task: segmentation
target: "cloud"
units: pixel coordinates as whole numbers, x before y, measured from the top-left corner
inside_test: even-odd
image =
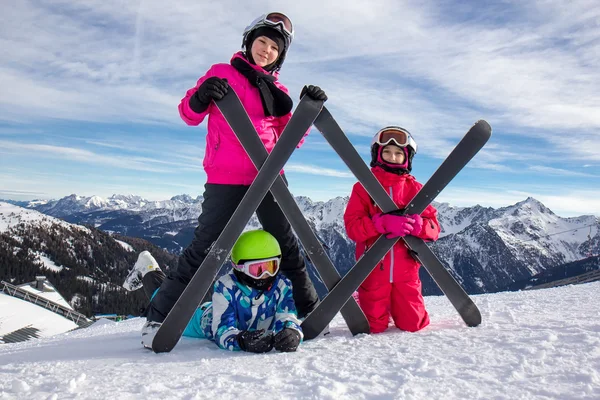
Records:
[[[187,193],[195,196],[202,193],[202,184],[205,179],[205,174],[193,174],[180,182],[171,180],[159,179],[150,175],[137,176],[133,180],[131,176],[98,174],[78,174],[65,177],[51,171],[50,173],[33,173],[24,178],[22,174],[0,174],[0,180],[5,186],[10,187],[10,191],[4,190],[5,196],[15,200],[50,199],[57,199],[73,193],[85,196],[98,195],[102,197],[108,197],[114,194],[135,194],[151,200],[163,200],[171,197],[176,194]]]
[[[300,164],[292,164],[286,164],[285,169],[286,171],[313,175],[333,177],[342,178],[354,178],[353,174],[349,172],[340,171],[336,170],[312,165]]]
[[[47,194],[43,192],[30,191],[12,190],[8,190],[0,189],[0,196],[11,196],[9,197],[18,196],[43,196]]]
[[[563,153],[569,158],[575,159],[579,161],[583,160],[595,162],[600,161],[600,152],[597,151],[599,143],[598,137],[598,133],[594,134],[588,134],[576,133],[567,136],[567,134],[562,133],[556,135],[548,140],[554,143],[557,148],[564,149]]]
[[[369,3],[323,2],[309,1],[301,5],[285,5],[299,30],[282,76],[297,90],[306,82],[320,80],[347,115],[349,122],[371,128],[391,120],[431,132],[444,124],[459,132],[458,121],[469,120],[484,111],[503,123],[549,129],[600,126],[600,118],[595,111],[599,98],[597,73],[588,50],[597,50],[597,29],[590,23],[598,11],[586,2],[575,2],[567,17],[562,7],[507,5],[511,11],[525,13],[519,18],[504,21],[504,26],[492,23],[486,18],[496,16],[498,9],[482,7],[480,19],[451,20],[445,13],[444,3],[375,1]],[[165,8],[158,1],[145,0],[141,2],[91,1],[76,6],[64,0],[46,8],[25,0],[4,16],[4,42],[14,57],[10,68],[2,69],[3,82],[20,95],[19,109],[26,109],[28,104],[42,107],[40,113],[71,109],[70,113],[58,112],[60,118],[89,119],[107,117],[141,121],[175,121],[178,115],[171,112],[182,94],[209,65],[220,60],[225,61],[239,46],[241,30],[267,3],[237,7],[233,20],[228,0],[215,4],[175,2],[173,7]],[[33,31],[25,37],[17,27],[26,23]],[[51,106],[43,101],[50,98],[56,99]],[[53,73],[52,81],[45,80],[47,73]],[[543,9],[545,20],[536,16]],[[441,109],[440,100],[450,105]]]
[[[0,147],[11,152],[17,152],[37,157],[46,158],[56,158],[62,160],[74,161],[79,163],[101,165],[104,167],[113,167],[133,170],[153,172],[168,173],[174,172],[172,170],[154,167],[154,165],[167,163],[154,160],[151,162],[144,162],[148,159],[141,158],[137,160],[129,157],[113,156],[97,153],[91,151],[78,148],[57,146],[42,144],[31,144],[3,141],[0,140]]]
[[[597,175],[569,170],[558,168],[537,165],[535,166],[530,166],[528,170],[538,172],[555,176],[564,176],[583,177],[600,178],[600,175]]]

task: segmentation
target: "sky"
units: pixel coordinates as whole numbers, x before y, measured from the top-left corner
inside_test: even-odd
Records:
[[[340,315],[331,322],[329,335],[302,343],[296,353],[269,352],[263,355],[222,350],[206,339],[183,338],[171,353],[155,354],[140,345],[140,330],[144,320],[139,318],[118,322],[102,320],[88,328],[21,343],[0,345],[0,399],[103,399],[109,397],[121,399],[231,399],[240,400],[260,398],[293,399],[402,399],[407,400],[434,399],[578,399],[598,399],[600,394],[600,329],[597,304],[600,299],[600,282],[579,285],[530,291],[479,295],[472,297],[482,312],[483,323],[474,329],[466,327],[445,297],[429,296],[425,298],[431,319],[431,325],[416,333],[402,332],[392,326],[383,334],[351,336]],[[8,308],[0,308],[0,314],[17,314],[24,311],[17,303]]]
[[[202,168],[207,124],[190,128],[180,119],[177,107],[184,94],[215,63],[227,62],[240,48],[243,28],[255,18],[268,11],[282,11],[291,17],[297,32],[279,77],[296,101],[304,84],[322,86],[328,96],[327,107],[367,162],[371,137],[385,125],[400,125],[411,131],[420,148],[413,162],[413,174],[424,184],[474,122],[485,118],[493,127],[493,137],[463,172],[436,199],[454,206],[506,206],[533,196],[561,216],[600,215],[600,151],[600,4],[594,0],[554,1],[550,0],[470,2],[454,1],[347,0],[341,1],[200,1],[23,0],[0,5],[0,198],[18,200],[59,198],[74,193],[81,195],[137,194],[151,200],[163,200],[178,194],[202,195],[206,176]],[[285,168],[292,193],[321,201],[349,194],[355,179],[315,129],[302,148],[296,151]]]

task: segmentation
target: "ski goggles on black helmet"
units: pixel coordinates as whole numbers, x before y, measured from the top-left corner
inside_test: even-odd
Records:
[[[274,257],[272,258],[257,260],[246,261],[235,265],[236,269],[253,278],[260,279],[267,276],[272,277],[276,275],[279,269],[280,261],[280,257]]]
[[[401,127],[397,126],[389,126],[380,130],[375,136],[372,144],[378,143],[381,147],[387,145],[391,143],[396,145],[400,147],[409,147],[413,149],[414,153],[418,152],[417,151],[417,144],[409,132],[405,129]]]
[[[291,20],[287,16],[282,13],[275,12],[267,14],[263,18],[263,23],[267,25],[275,26],[280,25],[284,32],[288,34],[289,36],[293,36],[294,34],[293,26]]]
[[[291,21],[285,14],[278,12],[273,12],[268,14],[265,14],[256,19],[246,28],[244,32],[244,36],[249,32],[259,27],[263,26],[267,26],[275,28],[279,28],[279,30],[287,39],[291,43],[294,36],[294,31],[293,26]]]

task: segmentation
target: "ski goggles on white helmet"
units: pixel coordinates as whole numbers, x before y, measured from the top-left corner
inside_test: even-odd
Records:
[[[253,260],[244,262],[241,264],[235,264],[234,267],[238,270],[251,277],[259,279],[267,276],[272,277],[276,275],[279,269],[280,261],[280,257],[267,258],[269,259]]]
[[[294,31],[293,26],[291,21],[285,14],[278,12],[273,12],[268,14],[265,14],[256,19],[246,28],[244,32],[244,36],[249,32],[254,29],[262,26],[268,26],[276,28],[278,27],[282,34],[287,37],[290,43],[294,36]]]
[[[405,129],[401,127],[397,126],[389,126],[380,130],[375,136],[372,144],[378,143],[381,147],[392,143],[400,147],[405,147],[409,146],[413,149],[415,154],[417,151],[417,144],[409,132]]]

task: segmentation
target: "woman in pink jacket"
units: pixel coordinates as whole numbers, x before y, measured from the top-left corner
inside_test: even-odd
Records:
[[[402,330],[412,332],[420,330],[429,324],[429,318],[422,295],[419,274],[420,265],[409,253],[408,249],[402,241],[398,241],[358,289],[358,301],[368,319],[372,333],[384,332],[388,327],[391,315],[396,327]],[[430,205],[421,214],[403,215],[383,214],[361,184],[357,183],[353,188],[344,216],[345,227],[349,238],[356,242],[356,258],[359,259],[370,246],[384,233],[389,239],[412,235],[427,240],[437,240],[440,230],[436,209]],[[371,162],[372,172],[400,209],[406,207],[422,186],[410,173],[412,168],[412,160],[417,150],[416,142],[406,130],[399,127],[391,126],[378,131],[373,140],[371,150]]]
[[[257,170],[213,101],[221,99],[229,90],[235,90],[266,148],[270,153],[290,118],[293,102],[286,87],[278,81],[278,75],[295,33],[290,19],[282,13],[269,13],[258,18],[243,31],[242,51],[235,53],[228,64],[223,63],[213,65],[186,94],[179,106],[180,117],[189,125],[197,126],[208,116],[208,130],[203,165],[207,175],[201,213],[192,243],[185,249],[179,260],[178,267],[170,271],[146,311],[147,322],[142,331],[143,341],[151,341],[156,331],[204,259],[210,247],[224,228],[257,174]],[[296,239],[287,220],[269,191],[256,211],[264,230],[272,234],[279,242],[282,252],[281,272],[292,281],[294,300],[300,317],[306,316],[317,304],[318,298],[308,273]],[[301,96],[306,95],[319,100],[327,100],[326,94],[319,87],[311,85],[303,89]],[[269,288],[261,288],[258,280],[255,286],[260,290]]]

